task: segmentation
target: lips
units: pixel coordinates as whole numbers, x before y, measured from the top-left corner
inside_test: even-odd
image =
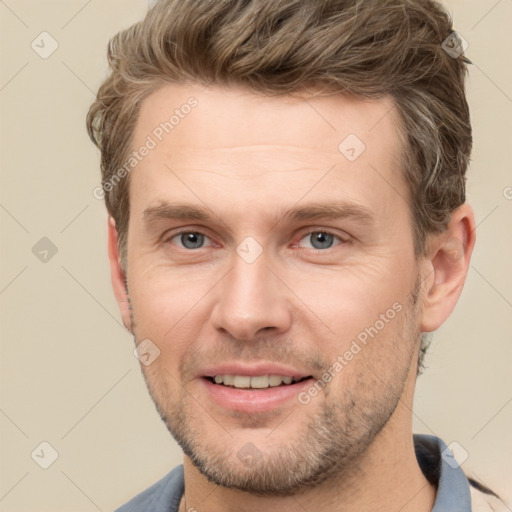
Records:
[[[296,368],[273,364],[255,363],[251,365],[239,363],[227,363],[217,366],[213,366],[202,370],[198,380],[204,384],[203,390],[222,408],[242,412],[251,413],[271,411],[283,406],[293,404],[302,390],[313,382],[313,377],[310,373]]]

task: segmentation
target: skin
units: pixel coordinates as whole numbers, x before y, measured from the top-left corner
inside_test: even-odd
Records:
[[[161,352],[150,366],[142,366],[150,394],[165,422],[184,449],[185,493],[180,510],[209,511],[306,510],[431,511],[436,491],[425,479],[417,463],[412,442],[412,409],[420,333],[437,329],[451,313],[463,287],[474,242],[474,217],[468,204],[455,210],[445,232],[429,238],[427,256],[416,258],[408,190],[400,169],[400,123],[391,99],[362,100],[342,95],[265,97],[240,88],[175,84],[162,87],[143,101],[132,144],[137,149],[172,110],[194,95],[199,104],[130,174],[130,214],[126,264],[121,266],[114,220],[109,221],[109,250],[113,286],[126,327],[133,333],[137,343],[149,338]],[[278,362],[318,380],[366,327],[372,326],[394,303],[402,308],[306,405],[294,397],[269,409],[249,397],[240,411],[216,403],[205,385],[204,368],[228,362],[248,364]],[[284,216],[283,211],[343,202],[345,216],[294,219]],[[206,209],[207,219],[162,217],[163,205],[185,205]],[[348,134],[356,134],[367,149],[352,163],[337,148]],[[248,249],[262,253],[250,264],[236,250],[249,235],[258,243]],[[194,249],[185,248],[179,231],[205,234],[204,245]],[[310,232],[334,234],[325,248],[315,248]],[[248,465],[237,454],[249,445],[254,461]]]

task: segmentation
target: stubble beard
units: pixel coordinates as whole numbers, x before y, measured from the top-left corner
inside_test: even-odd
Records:
[[[163,421],[186,455],[207,480],[217,485],[262,496],[289,496],[334,478],[340,481],[346,476],[358,471],[359,462],[376,437],[388,423],[400,400],[404,390],[410,365],[414,362],[415,351],[420,335],[415,326],[418,297],[413,295],[412,303],[404,314],[400,331],[404,334],[393,342],[400,345],[407,339],[411,346],[403,364],[382,375],[378,373],[378,364],[369,365],[359,364],[359,372],[352,384],[352,389],[345,389],[335,404],[323,397],[316,397],[322,405],[307,415],[307,422],[301,425],[300,434],[296,439],[287,439],[277,447],[272,442],[272,450],[258,444],[258,457],[251,464],[243,464],[237,455],[240,449],[223,427],[211,418],[197,403],[202,398],[192,397],[188,391],[184,379],[179,387],[176,380],[164,369],[157,374],[143,367],[143,374],[150,394]],[[261,421],[248,415],[241,415],[241,423],[245,427],[261,427]],[[283,424],[294,419],[293,412]],[[279,427],[270,435],[279,436]],[[251,442],[249,434],[242,444]]]

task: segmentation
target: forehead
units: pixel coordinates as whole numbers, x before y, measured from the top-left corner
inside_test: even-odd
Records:
[[[310,193],[318,203],[319,194],[349,193],[359,202],[364,202],[364,193],[376,187],[381,189],[379,202],[396,200],[396,195],[408,196],[400,168],[401,144],[399,116],[391,98],[363,99],[341,94],[321,95],[308,94],[265,96],[240,87],[201,86],[196,84],[167,84],[143,100],[131,146],[134,151],[149,143],[152,148],[131,173],[130,202],[134,207],[146,208],[149,203],[172,200],[176,194],[195,199],[190,188],[208,195],[213,189],[225,192],[224,203],[244,205],[251,199],[268,205],[269,198],[283,202],[287,197],[296,200],[316,183]],[[378,198],[366,197],[369,202]]]
[[[165,137],[168,133],[163,134],[165,139],[175,139],[175,151],[186,142],[182,136],[186,125],[187,136],[193,131],[194,142],[205,148],[222,148],[230,149],[247,144],[272,145],[279,144],[324,150],[331,153],[348,132],[357,135],[363,142],[374,143],[376,138],[397,136],[400,123],[393,99],[388,96],[378,99],[362,98],[340,93],[332,94],[314,92],[267,96],[239,87],[203,86],[196,84],[167,84],[151,94],[142,103],[134,135],[135,144],[170,120],[172,137]]]

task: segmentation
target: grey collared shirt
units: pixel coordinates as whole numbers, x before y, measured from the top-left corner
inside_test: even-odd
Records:
[[[417,434],[414,438],[415,449],[419,465],[426,478],[433,484],[437,486],[436,498],[432,512],[471,512],[471,498],[468,480],[443,441],[437,437]],[[184,477],[183,466],[181,465],[173,469],[169,474],[122,506],[115,512],[178,512],[179,504],[184,491]]]

